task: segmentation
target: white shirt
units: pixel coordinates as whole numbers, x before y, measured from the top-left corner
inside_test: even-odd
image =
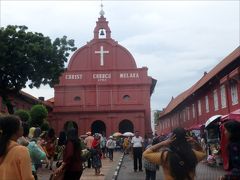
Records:
[[[143,139],[140,135],[138,138],[134,136],[131,141],[131,142],[133,145],[133,147],[142,147]]]

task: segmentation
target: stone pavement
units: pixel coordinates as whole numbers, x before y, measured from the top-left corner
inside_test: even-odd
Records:
[[[134,172],[133,169],[133,160],[131,155],[125,155],[123,161],[117,180],[145,180],[145,172]],[[210,167],[203,163],[199,163],[196,170],[196,180],[217,180],[219,176],[226,174],[222,167]],[[161,167],[160,169],[157,173],[156,178],[157,176],[157,180],[163,180],[163,175]]]
[[[82,177],[81,175],[81,180],[112,180],[112,176],[113,176],[118,163],[120,158],[122,155],[122,153],[120,152],[114,152],[114,157],[113,161],[109,160],[109,158],[102,159],[102,164],[101,173],[102,173],[106,176],[95,176],[95,171],[94,169],[90,169],[86,168],[84,171]]]
[[[81,180],[112,180],[113,174],[114,176],[115,168],[116,168],[120,158],[122,155],[122,153],[120,152],[114,152],[114,160],[112,161],[107,158],[103,159],[102,160],[102,164],[101,173],[105,174],[103,175],[105,176],[95,176],[95,170],[91,168],[91,169],[86,168],[83,172],[82,177],[81,175]],[[38,176],[39,180],[49,180],[50,175],[52,171],[49,170],[43,167],[44,168],[39,169],[38,172]]]

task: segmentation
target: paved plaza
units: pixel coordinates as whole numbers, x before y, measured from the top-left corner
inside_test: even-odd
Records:
[[[101,172],[105,175],[103,176],[95,176],[94,173],[94,169],[90,169],[86,168],[83,173],[81,179],[82,180],[113,180],[113,177],[117,166],[122,155],[122,153],[120,152],[114,152],[114,160],[110,161],[108,158],[102,159],[102,163],[103,167],[101,168]],[[133,159],[131,154],[129,155],[125,155],[118,175],[116,180],[144,180],[145,178],[145,172],[134,172],[133,169]],[[201,163],[198,164],[196,172],[196,180],[217,180],[219,176],[226,174],[222,167],[210,167],[205,164],[201,162]],[[39,170],[39,180],[48,180],[50,175],[51,171],[44,168],[43,168]],[[163,175],[161,167],[160,169],[157,173],[157,180],[163,180]]]
[[[133,167],[133,159],[131,155],[125,155],[124,158],[117,180],[145,180],[145,172],[134,172]],[[199,163],[197,167],[196,174],[196,180],[217,180],[220,175],[226,174],[222,167],[210,167],[203,163]],[[161,167],[159,171],[157,171],[156,179],[159,180],[163,180],[163,175]]]
[[[114,157],[113,161],[109,160],[108,158],[102,159],[102,164],[101,173],[105,174],[103,175],[105,176],[95,176],[95,171],[92,167],[91,169],[87,168],[84,170],[82,176],[81,175],[81,180],[103,180],[108,179],[106,180],[111,180],[114,174],[115,168],[116,168],[120,158],[122,155],[122,153],[120,152],[114,152]],[[39,169],[39,176],[38,174],[39,180],[49,180],[50,175],[52,171],[49,170],[43,167],[44,168]]]

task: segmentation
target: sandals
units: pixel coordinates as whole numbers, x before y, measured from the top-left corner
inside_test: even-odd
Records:
[[[106,176],[104,174],[100,173],[95,173],[96,176]]]
[[[101,174],[97,174],[97,176],[104,176],[104,174],[100,173]]]

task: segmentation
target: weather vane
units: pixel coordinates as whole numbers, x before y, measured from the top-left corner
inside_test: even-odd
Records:
[[[100,4],[101,8],[100,15],[103,16],[104,16],[105,12],[103,11],[103,7],[102,0],[101,1],[101,6]]]

